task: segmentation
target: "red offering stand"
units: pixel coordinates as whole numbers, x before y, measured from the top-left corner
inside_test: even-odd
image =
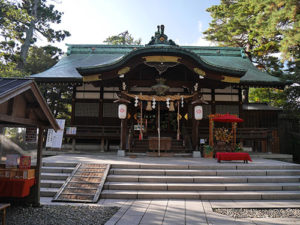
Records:
[[[222,160],[226,161],[237,160],[242,160],[245,162],[243,163],[248,163],[248,161],[252,161],[252,160],[249,154],[244,152],[217,152],[216,155],[216,157],[219,163]]]
[[[34,185],[35,181],[35,178],[29,179],[18,179],[4,178],[0,178],[0,197],[25,197],[29,195],[30,193],[30,188]]]

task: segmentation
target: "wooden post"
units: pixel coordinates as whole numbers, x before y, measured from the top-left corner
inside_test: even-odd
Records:
[[[158,135],[158,156],[160,156],[160,138],[161,140],[160,133],[160,103],[158,100],[158,129],[157,127]]]
[[[3,153],[3,144],[2,144],[4,141],[4,130],[5,128],[1,126],[0,127],[0,161]]]
[[[233,151],[236,145],[236,135],[237,123],[236,122],[232,122],[232,130],[233,134],[232,145],[232,149]]]
[[[194,119],[193,118],[192,133],[192,140],[193,150],[197,150],[196,149],[198,145],[198,131],[199,121]]]
[[[142,130],[143,122],[143,103],[144,102],[140,101],[140,116],[141,114],[140,118],[141,116],[140,121],[140,137],[142,141],[143,139],[143,128]]]
[[[40,206],[40,186],[41,174],[42,156],[42,148],[43,142],[44,128],[40,127],[38,127],[39,129],[38,139],[37,152],[36,164],[35,177],[36,182],[35,187],[34,202],[34,206]]]
[[[101,139],[101,145],[100,149],[101,147],[100,152],[104,152],[104,143],[105,141],[103,136]]]
[[[127,118],[125,119],[121,119],[121,141],[120,146],[121,150],[126,150],[126,144],[127,128]]]
[[[213,137],[214,123],[213,119],[213,115],[210,115],[209,118],[209,144],[210,146],[214,146]]]
[[[178,101],[177,110],[177,140],[180,140],[180,117],[179,119],[180,111],[180,106],[178,105],[180,105]]]

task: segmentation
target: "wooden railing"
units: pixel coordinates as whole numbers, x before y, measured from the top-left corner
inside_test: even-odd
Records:
[[[108,138],[112,138],[116,139],[120,138],[120,127],[118,126],[91,126],[77,125],[77,130],[76,135],[71,135],[65,134],[65,136],[70,137],[80,138],[85,139],[91,139],[104,138],[102,137]]]

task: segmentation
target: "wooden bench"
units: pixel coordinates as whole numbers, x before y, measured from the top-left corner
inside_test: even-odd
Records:
[[[217,152],[215,156],[220,164],[221,160],[227,161],[236,160],[242,160],[245,162],[243,163],[248,163],[248,161],[252,161],[250,155],[248,153],[244,152]]]
[[[5,225],[6,223],[6,208],[7,208],[11,205],[8,203],[0,203],[0,211],[3,211],[2,216],[2,225]]]

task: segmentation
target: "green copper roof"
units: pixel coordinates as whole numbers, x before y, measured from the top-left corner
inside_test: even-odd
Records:
[[[257,69],[250,61],[244,52],[242,48],[226,47],[211,47],[189,46],[179,46],[161,44],[157,45],[124,45],[68,45],[68,50],[66,55],[55,65],[51,68],[41,73],[30,76],[38,80],[53,81],[81,81],[82,77],[75,68],[105,68],[120,63],[127,58],[140,52],[169,52],[182,54],[186,54],[198,60],[201,65],[210,69],[213,68],[218,71],[222,72],[241,73],[245,74],[241,78],[241,84],[252,84],[259,83],[267,85],[282,84],[279,78],[270,75]]]

